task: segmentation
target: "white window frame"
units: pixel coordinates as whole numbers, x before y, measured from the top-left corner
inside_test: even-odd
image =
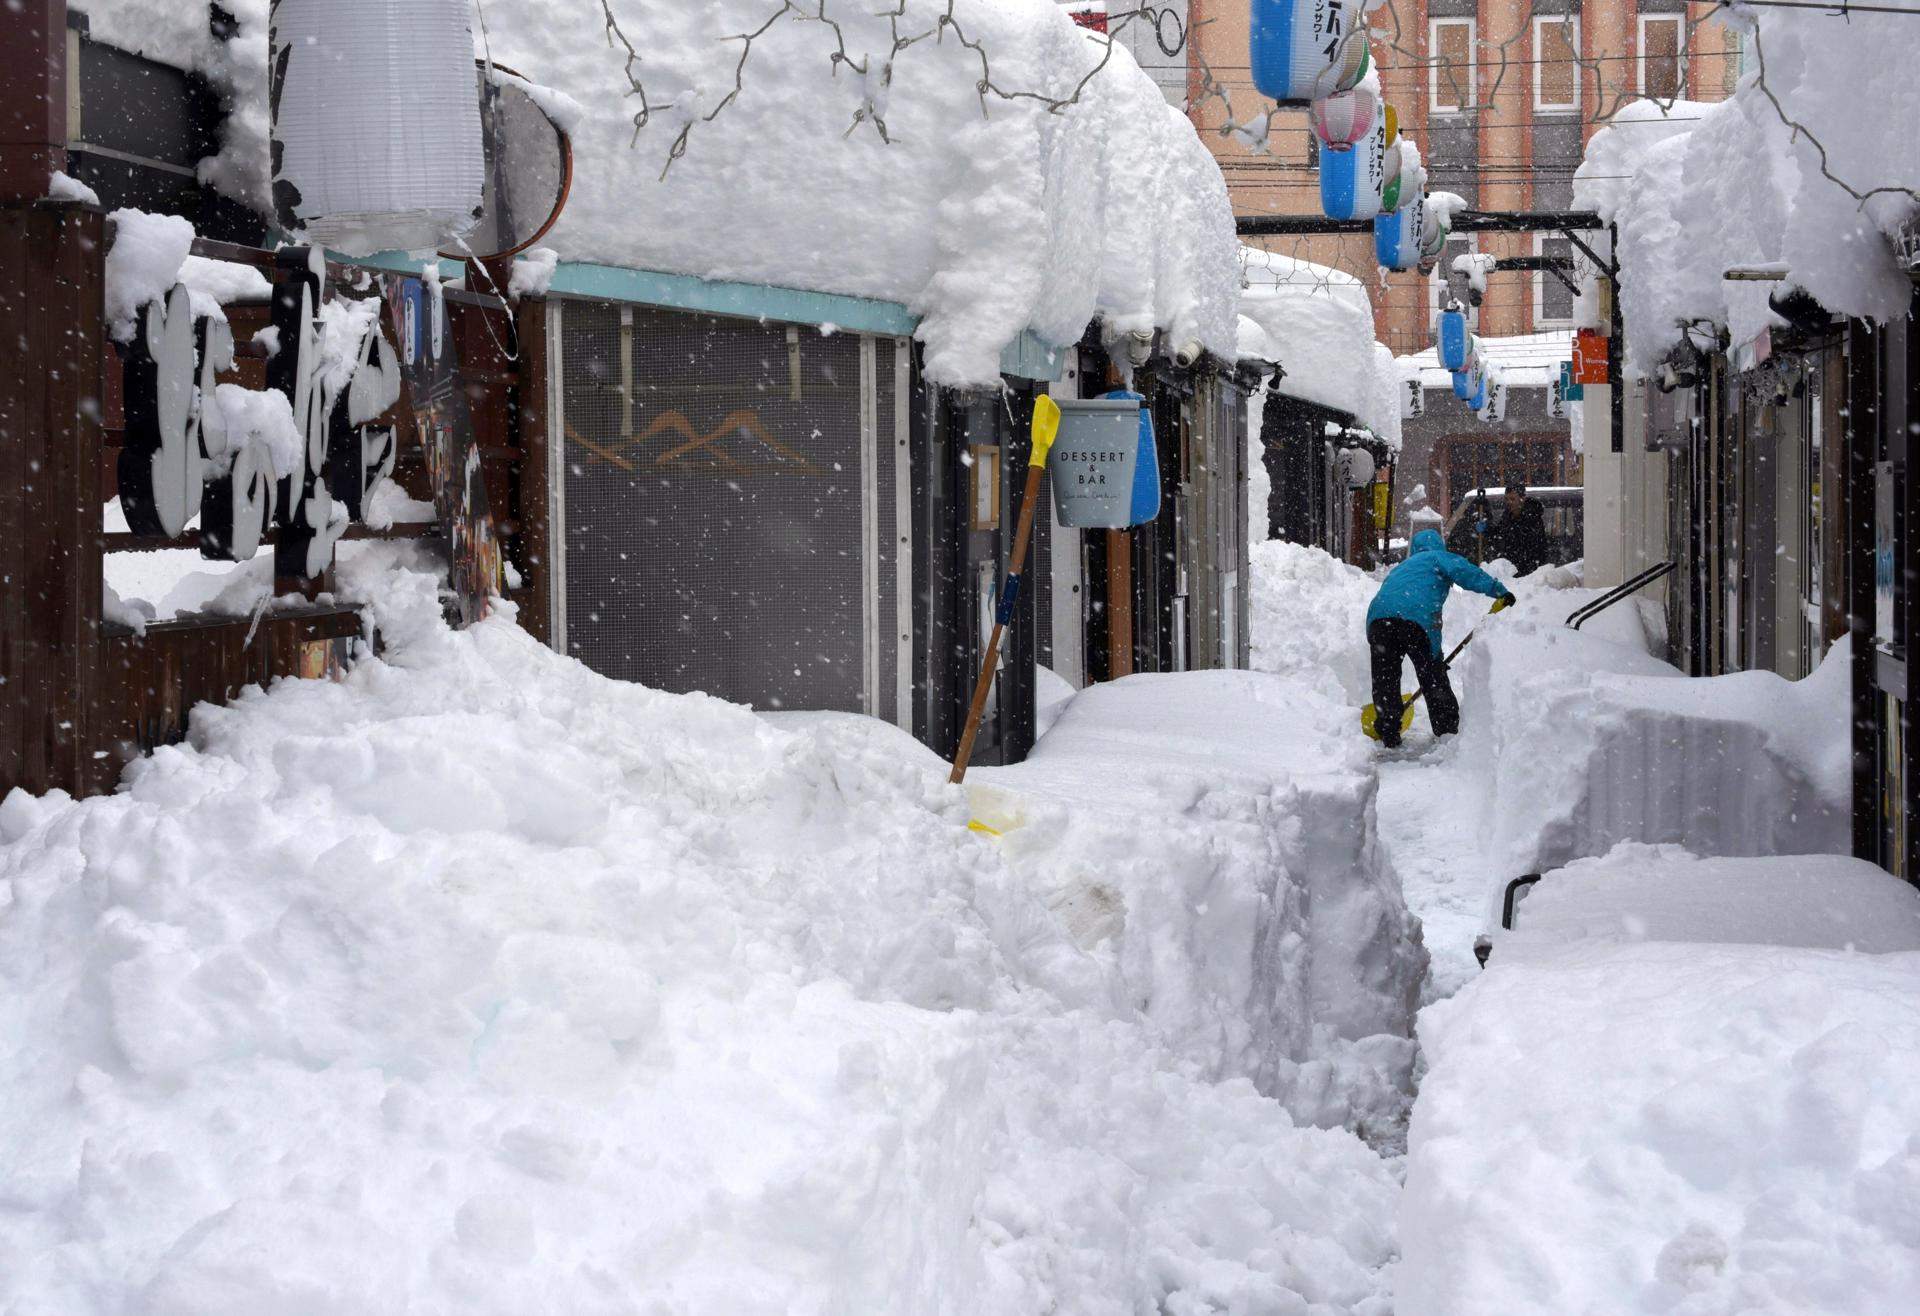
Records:
[[[1429,19],[1428,45],[1429,53],[1428,66],[1429,110],[1436,113],[1460,113],[1470,111],[1478,103],[1477,73],[1477,19],[1470,17],[1437,17]],[[1449,26],[1465,27],[1467,34],[1467,105],[1444,104],[1439,94],[1441,83],[1439,76],[1441,70],[1439,32]]]
[[[1689,55],[1687,39],[1686,15],[1682,13],[1639,14],[1636,31],[1636,88],[1641,97],[1648,97],[1647,60],[1647,32],[1649,24],[1672,23],[1676,29],[1675,72],[1676,98],[1685,98],[1689,91]]]
[[[1570,28],[1570,47],[1577,61],[1581,48],[1581,31],[1579,15],[1569,14],[1536,15],[1532,25],[1534,65],[1533,70],[1533,106],[1536,111],[1554,112],[1559,111],[1576,112],[1580,109],[1581,91],[1581,69],[1576,62],[1572,72],[1572,100],[1565,102],[1550,102],[1543,97],[1543,74],[1546,62],[1542,36],[1542,29],[1548,25],[1564,25]]]
[[[1541,269],[1533,274],[1533,328],[1535,332],[1573,327],[1577,306],[1569,306],[1569,316],[1562,318],[1548,316],[1545,311],[1545,302],[1548,280],[1555,280],[1557,286],[1557,276]],[[1537,233],[1533,237],[1534,255],[1547,256],[1546,243],[1550,235]],[[1569,240],[1569,257],[1576,255]],[[1572,276],[1578,282],[1577,270]]]

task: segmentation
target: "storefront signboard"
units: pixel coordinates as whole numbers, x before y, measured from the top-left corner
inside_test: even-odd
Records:
[[[1122,393],[1099,399],[1059,401],[1061,416],[1058,434],[1048,458],[1048,473],[1060,524],[1075,528],[1124,528],[1152,520],[1159,510],[1159,474],[1150,415],[1136,396]]]

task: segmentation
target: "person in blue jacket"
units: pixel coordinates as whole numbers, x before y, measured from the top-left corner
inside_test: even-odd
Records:
[[[1377,731],[1383,744],[1391,749],[1400,743],[1403,706],[1400,685],[1403,659],[1411,659],[1428,707],[1435,736],[1455,734],[1461,713],[1442,656],[1442,608],[1454,584],[1509,604],[1515,601],[1505,586],[1464,557],[1448,550],[1438,530],[1426,529],[1414,534],[1407,557],[1388,574],[1369,607],[1366,620]]]

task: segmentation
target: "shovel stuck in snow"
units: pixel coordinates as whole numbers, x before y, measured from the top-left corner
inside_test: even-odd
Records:
[[[1379,714],[1375,704],[1368,703],[1361,711],[1361,726],[1364,734],[1375,741],[1380,739],[1378,727]],[[1402,736],[1410,729],[1413,721],[1416,703],[1425,692],[1424,688],[1403,696],[1403,710],[1401,718],[1401,730]],[[1473,638],[1473,632],[1469,632],[1447,656],[1443,663],[1443,668],[1449,668],[1454,660]],[[1499,612],[1507,605],[1503,599],[1494,603],[1488,615]]]
[[[963,783],[992,685],[1004,629],[1013,618],[1048,454],[1057,435],[1062,412],[1052,398],[1044,394],[1036,398],[1031,427],[1031,451],[1028,474],[1007,574],[1001,590],[992,629],[950,777],[952,784]],[[977,829],[996,835],[991,826]]]

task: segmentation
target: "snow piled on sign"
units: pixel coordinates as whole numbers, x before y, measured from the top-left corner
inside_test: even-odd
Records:
[[[839,716],[773,722],[707,697],[608,681],[537,644],[504,613],[458,634],[440,617],[437,568],[381,575],[374,565],[418,550],[384,545],[342,564],[340,591],[373,601],[388,647],[339,682],[284,681],[195,712],[187,742],[131,766],[120,793],[80,802],[13,793],[0,805],[0,1309],[68,1312],[782,1312],[1382,1311],[1396,1185],[1392,1168],[1347,1131],[1300,1128],[1243,1067],[1261,1027],[1333,1038],[1373,1027],[1360,1011],[1388,981],[1371,961],[1340,965],[1319,921],[1299,924],[1312,837],[1286,803],[1307,794],[1257,791],[1234,775],[1217,799],[1201,773],[1140,815],[1065,821],[1037,790],[1031,835],[984,837],[945,763],[875,720]],[[1375,985],[1314,997],[1340,1007],[1317,1019],[1278,1017],[1310,996],[1279,983],[1271,997],[1213,998],[1249,962],[1223,953],[1262,925],[1284,977]],[[1047,892],[1114,889],[1133,928],[1107,935],[1050,907]],[[1394,1058],[1343,1048],[1272,1078],[1298,1097],[1335,1096],[1340,1066]],[[1327,908],[1392,911],[1377,880],[1320,872]],[[1054,753],[1070,779],[1092,780],[1068,730],[1102,710],[1068,707]],[[1155,857],[1179,862],[1157,897],[1146,869]],[[1205,842],[1217,812],[1239,846]]]
[[[884,6],[831,6],[832,25],[750,0],[651,6],[615,0],[612,8],[639,54],[631,69],[645,86],[651,115],[638,131],[625,47],[609,46],[601,0],[560,0],[487,9],[491,54],[535,82],[560,88],[586,108],[575,130],[576,171],[568,207],[547,241],[564,258],[898,300],[920,315],[930,376],[947,383],[998,383],[1000,350],[1028,327],[1051,344],[1071,344],[1097,316],[1114,332],[1165,329],[1175,345],[1195,340],[1226,361],[1234,359],[1238,284],[1231,206],[1219,169],[1189,123],[1120,45],[1084,87],[1109,48],[1047,0],[908,0],[897,18]],[[983,72],[1017,100],[978,92]],[[895,32],[930,36],[892,54]],[[1039,98],[1066,99],[1079,99],[1055,114]],[[748,48],[732,36],[765,28]]]
[[[1576,872],[1550,873],[1521,907],[1521,927],[1556,884],[1603,891],[1609,879],[1693,888],[1696,918],[1652,932],[1578,937],[1524,954],[1504,944],[1463,992],[1422,1012],[1419,1034],[1428,1065],[1412,1124],[1394,1309],[1401,1316],[1505,1316],[1517,1312],[1904,1316],[1919,1291],[1920,1091],[1911,1080],[1920,1059],[1920,953],[1865,954],[1827,947],[1868,944],[1895,921],[1913,946],[1920,896],[1888,875],[1855,860],[1774,858],[1705,865],[1632,846]],[[1712,926],[1716,907],[1736,922],[1758,910],[1780,943],[1737,942]],[[1657,915],[1658,900],[1627,916]]]
[[[1575,182],[1575,204],[1593,207],[1620,226],[1621,308],[1628,329],[1629,363],[1643,370],[1678,340],[1680,323],[1701,318],[1727,327],[1735,343],[1745,343],[1775,323],[1767,297],[1784,287],[1802,288],[1833,313],[1884,320],[1904,312],[1912,292],[1887,237],[1917,213],[1914,189],[1920,189],[1920,142],[1911,129],[1920,116],[1920,84],[1912,76],[1913,27],[1920,5],[1908,0],[1891,13],[1851,13],[1841,22],[1825,13],[1770,8],[1734,15],[1756,45],[1756,64],[1730,100],[1716,105],[1677,102],[1669,114],[1651,102],[1629,107],[1593,140]],[[1785,283],[1724,281],[1729,267],[1783,265]]]
[[[1240,247],[1244,286],[1239,310],[1263,330],[1283,373],[1271,390],[1346,413],[1390,445],[1399,446],[1401,426],[1399,376],[1390,351],[1375,340],[1373,311],[1364,284],[1344,271],[1258,248]]]
[[[68,0],[69,9],[86,15],[91,38],[158,62],[203,74],[221,95],[224,110],[217,153],[199,162],[201,181],[266,215],[271,215],[269,138],[268,55],[269,0],[221,0],[221,7],[235,22],[234,34],[223,42],[212,35],[209,5],[178,0]]]

